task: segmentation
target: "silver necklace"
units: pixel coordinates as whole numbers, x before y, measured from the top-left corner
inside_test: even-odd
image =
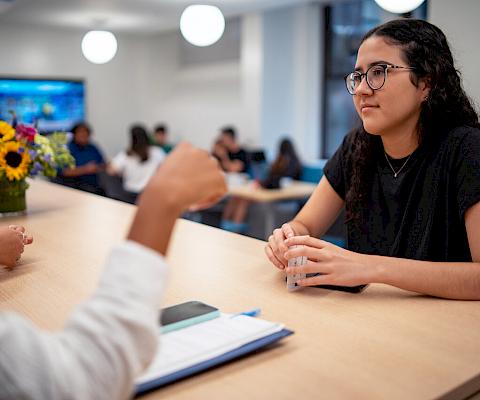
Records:
[[[385,151],[384,150],[384,154],[387,162],[394,175],[394,178],[397,178],[398,174],[401,172],[408,162],[413,153],[411,153],[401,167],[396,172],[392,165]]]

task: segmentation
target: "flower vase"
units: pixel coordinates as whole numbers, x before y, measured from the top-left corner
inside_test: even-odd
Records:
[[[11,181],[0,179],[0,217],[15,216],[24,215],[26,212],[26,190],[28,185],[25,179],[18,181]]]

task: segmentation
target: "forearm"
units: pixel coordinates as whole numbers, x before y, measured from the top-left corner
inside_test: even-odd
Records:
[[[76,177],[81,176],[86,174],[86,170],[84,166],[78,166],[78,167],[67,169],[62,172],[62,175],[66,177]]]
[[[431,262],[380,256],[363,255],[361,256],[373,269],[372,282],[387,284],[411,291],[438,297],[463,300],[480,300],[480,263]]]
[[[179,204],[172,187],[167,184],[165,185],[160,185],[154,189],[147,187],[139,200],[139,206],[127,239],[135,241],[160,253],[165,255],[168,247],[168,242],[176,220],[183,210],[183,206]],[[151,190],[155,190],[155,193],[146,193]]]
[[[302,222],[296,218],[293,219],[293,220],[289,222],[290,225],[294,231],[296,235],[310,235],[310,232],[306,225]]]

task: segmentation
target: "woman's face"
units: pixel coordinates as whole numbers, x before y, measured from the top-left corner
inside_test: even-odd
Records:
[[[410,79],[410,71],[406,69],[396,69],[388,68],[384,86],[377,90],[373,90],[368,86],[364,77],[357,89],[353,99],[356,110],[362,121],[366,131],[372,134],[383,136],[417,128],[421,104],[429,94],[429,89],[423,81],[419,82],[418,87],[414,85]],[[386,43],[383,38],[373,36],[363,42],[359,49],[355,69],[363,74],[371,66],[377,64],[389,64],[398,66],[409,67],[403,59],[401,47]]]

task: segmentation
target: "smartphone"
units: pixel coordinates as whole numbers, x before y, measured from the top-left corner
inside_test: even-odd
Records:
[[[350,287],[349,286],[329,285],[316,285],[312,286],[308,286],[311,287],[320,288],[324,289],[342,291],[352,293],[359,293],[363,291],[368,285],[362,285]],[[307,276],[305,277],[313,277],[318,275],[322,275],[319,273],[310,273],[305,275]]]
[[[163,333],[183,328],[215,318],[220,316],[220,312],[217,308],[199,301],[191,301],[164,308],[161,310],[160,319],[161,329]]]
[[[328,285],[316,285],[311,287],[321,288],[325,289],[342,291],[352,293],[359,293],[363,291],[368,285],[350,286]],[[311,277],[319,275],[322,275],[319,273],[312,273],[305,276],[310,277]]]

